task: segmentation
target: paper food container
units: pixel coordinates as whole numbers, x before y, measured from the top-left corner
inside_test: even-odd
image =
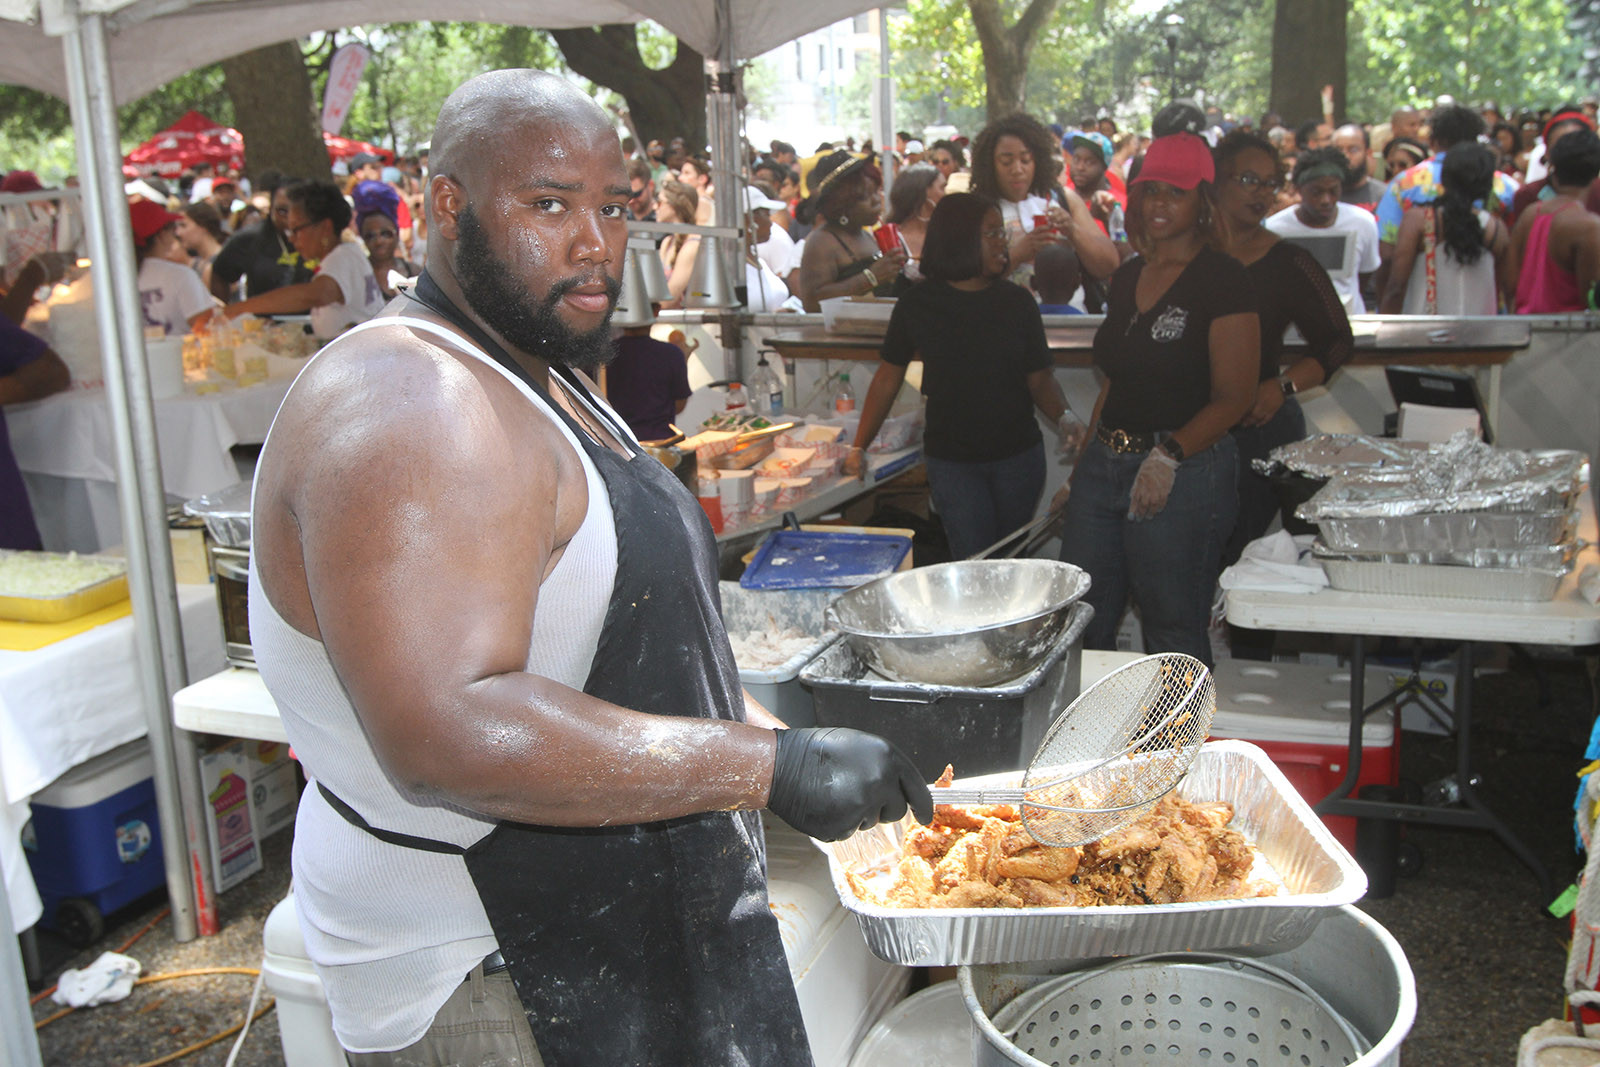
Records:
[[[0,619],[40,623],[56,623],[70,620],[119,602],[129,596],[125,560],[110,557],[34,552],[0,551]]]

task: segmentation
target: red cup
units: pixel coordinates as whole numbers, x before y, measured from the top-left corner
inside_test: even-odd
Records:
[[[710,497],[704,496],[696,497],[705,512],[714,532],[718,534],[723,533],[725,526],[724,515],[722,509],[720,496],[715,495]]]
[[[1053,232],[1054,228],[1047,214],[1036,214],[1033,218],[1033,231]]]
[[[890,254],[902,247],[901,237],[898,225],[891,223],[882,223],[874,232],[874,237],[881,252],[886,255]]]

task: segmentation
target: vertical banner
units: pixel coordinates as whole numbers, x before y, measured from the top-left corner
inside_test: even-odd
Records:
[[[365,68],[370,58],[370,51],[361,43],[351,42],[339,48],[332,58],[325,90],[321,121],[323,132],[330,134],[339,134]]]

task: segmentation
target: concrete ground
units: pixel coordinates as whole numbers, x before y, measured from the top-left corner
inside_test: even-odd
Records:
[[[1485,833],[1407,826],[1405,836],[1424,856],[1419,873],[1399,880],[1393,896],[1362,905],[1398,938],[1417,976],[1419,1016],[1402,1053],[1407,1067],[1514,1065],[1518,1038],[1528,1027],[1561,1014],[1566,925],[1546,914],[1534,878],[1494,838]],[[1477,682],[1477,749],[1483,795],[1554,871],[1558,888],[1569,884],[1578,867],[1571,827],[1571,805],[1594,710],[1590,684],[1581,661],[1542,659],[1537,672],[1525,660]],[[142,987],[118,1004],[78,1011],[39,1032],[45,1064],[77,1067],[120,1067],[151,1062],[240,1022],[251,991],[251,978],[229,976],[183,979]],[[224,929],[215,937],[175,945],[163,919],[129,950],[150,974],[210,966],[259,966],[261,923],[288,888],[288,833],[266,843],[266,869],[220,898]],[[119,917],[100,944],[74,955],[58,943],[45,943],[49,980],[65,966],[82,965],[104,950],[118,947],[160,912],[157,903]],[[1407,732],[1402,751],[1403,775],[1422,785],[1453,770],[1452,746],[1440,738]],[[255,1023],[236,1063],[245,1067],[282,1064],[275,1011]],[[222,1067],[231,1039],[178,1061],[196,1067]],[[46,1001],[34,1007],[38,1019],[55,1009]],[[1550,698],[1541,706],[1541,687]]]

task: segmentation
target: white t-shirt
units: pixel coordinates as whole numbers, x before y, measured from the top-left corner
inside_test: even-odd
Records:
[[[1365,314],[1366,310],[1360,291],[1360,275],[1376,271],[1380,265],[1376,219],[1372,213],[1358,206],[1342,203],[1336,204],[1337,212],[1334,222],[1328,227],[1316,228],[1305,225],[1297,216],[1298,207],[1289,207],[1267,218],[1264,224],[1267,229],[1284,237],[1327,236],[1342,233],[1350,233],[1356,245],[1350,268],[1328,268],[1329,276],[1348,314]]]
[[[1046,215],[1052,200],[1031,194],[1019,203],[1002,199],[996,204],[1007,232],[1008,241],[1014,240],[1020,233],[1032,233],[1035,216]],[[1016,266],[1009,276],[1010,280],[1031,292],[1031,282],[1035,264],[1028,262]]]
[[[747,256],[745,267],[745,278],[747,289],[747,308],[751,313],[776,312],[788,306],[796,310],[802,310],[798,298],[793,297],[785,283],[762,262],[751,262]]]
[[[182,335],[190,332],[188,319],[217,306],[193,269],[168,260],[151,257],[144,260],[140,267],[138,280],[144,323],[148,327],[159,327],[168,335]]]
[[[767,241],[755,246],[757,255],[770,271],[782,279],[799,266],[799,258],[798,247],[791,236],[780,226],[774,224]]]
[[[314,335],[321,340],[329,340],[351,325],[368,320],[377,314],[386,303],[373,271],[364,246],[356,242],[342,242],[321,261],[317,271],[318,276],[328,276],[338,283],[344,301],[312,309],[310,315]]]

